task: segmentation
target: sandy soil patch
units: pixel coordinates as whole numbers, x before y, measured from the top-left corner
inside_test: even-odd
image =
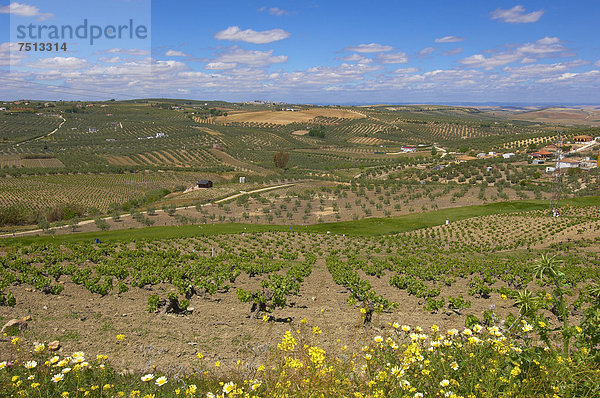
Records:
[[[194,126],[194,128],[204,132],[210,135],[215,136],[221,136],[224,135],[220,132],[213,130],[209,128],[203,127]]]
[[[310,109],[297,111],[267,111],[245,112],[231,114],[227,116],[222,116],[215,118],[218,123],[236,122],[241,123],[245,122],[254,123],[266,123],[286,125],[292,123],[308,122],[312,120],[316,117],[327,117],[345,119],[357,119],[365,117],[357,112],[342,109],[314,108]]]
[[[11,167],[40,168],[53,168],[64,167],[64,165],[59,159],[55,158],[26,158],[22,155],[10,154],[5,155],[0,155],[0,167],[13,168]]]
[[[580,124],[597,126],[600,125],[600,111],[593,109],[586,109],[552,108],[542,110],[522,113],[514,116],[515,119],[552,123]]]
[[[462,314],[431,314],[422,310],[419,299],[389,285],[389,274],[381,278],[366,277],[378,293],[401,304],[399,309],[375,316],[371,327],[363,329],[358,309],[347,304],[348,294],[346,289],[335,284],[325,267],[324,260],[320,259],[310,275],[302,285],[298,296],[290,297],[288,307],[273,312],[274,319],[292,319],[293,325],[282,322],[264,322],[260,319],[249,319],[250,305],[238,302],[234,288],[227,292],[219,292],[211,297],[193,296],[190,303],[194,310],[191,315],[154,314],[146,312],[148,295],[156,293],[163,297],[172,288],[164,283],[148,289],[132,288],[123,294],[111,293],[104,297],[89,292],[66,277],[61,277],[60,282],[66,289],[58,296],[47,295],[23,285],[12,288],[19,303],[14,307],[0,307],[0,316],[5,319],[32,316],[24,344],[40,341],[60,340],[62,347],[58,355],[67,355],[76,351],[83,351],[91,358],[98,354],[108,355],[116,369],[127,369],[138,372],[150,371],[153,365],[166,372],[191,371],[198,367],[197,352],[201,352],[206,356],[203,363],[211,365],[217,360],[221,361],[223,372],[234,369],[237,358],[255,366],[267,359],[269,347],[276,346],[285,331],[301,327],[300,320],[306,317],[309,326],[318,325],[323,331],[318,344],[329,351],[338,351],[343,344],[348,344],[350,349],[357,350],[376,334],[380,334],[390,321],[426,327],[435,323],[443,329],[463,326],[466,313],[479,315],[492,304],[497,305],[497,312],[505,317],[509,306],[499,300],[473,300],[473,306]],[[234,284],[247,289],[257,288],[260,280],[242,274]],[[467,288],[466,281],[459,280],[451,288],[443,289],[442,295],[463,293]],[[126,338],[123,344],[115,344],[116,334],[124,334]],[[10,348],[9,342],[0,345],[0,355]]]

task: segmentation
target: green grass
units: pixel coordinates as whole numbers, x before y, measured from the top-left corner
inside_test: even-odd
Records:
[[[416,213],[402,216],[386,218],[372,218],[355,221],[316,224],[304,226],[249,224],[234,223],[152,227],[110,231],[47,236],[33,236],[14,238],[7,238],[0,241],[0,246],[23,245],[48,242],[63,243],[99,240],[106,241],[154,240],[209,235],[284,231],[342,234],[358,236],[368,236],[400,233],[423,228],[444,224],[447,219],[451,222],[479,216],[539,210],[548,210],[548,202],[543,200],[522,200],[444,209],[422,213]],[[571,206],[600,206],[600,196],[591,196],[564,200],[563,204]]]
[[[443,209],[434,211],[387,218],[372,218],[355,221],[317,224],[309,226],[312,232],[327,232],[360,236],[394,234],[444,224],[446,220],[453,222],[468,218],[487,215],[542,210],[548,209],[548,202],[543,200],[521,200],[487,204]],[[563,201],[571,206],[600,206],[600,196],[588,197],[575,198]]]

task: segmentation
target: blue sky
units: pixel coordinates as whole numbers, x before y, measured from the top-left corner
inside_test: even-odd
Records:
[[[141,0],[67,1],[22,0],[18,2],[0,1],[0,91],[0,98],[83,99],[161,97],[240,101],[259,99],[300,103],[487,103],[600,103],[600,3],[596,1],[399,1],[290,1],[286,0],[209,2],[181,0],[177,2]],[[69,43],[67,52],[19,52],[17,41],[27,41],[16,36],[18,25],[81,25],[84,19],[103,28],[132,21],[147,28],[147,36],[142,39],[99,38],[93,46],[85,39],[48,40]]]

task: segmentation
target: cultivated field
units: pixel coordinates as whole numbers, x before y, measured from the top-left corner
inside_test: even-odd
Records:
[[[324,118],[330,118],[342,120],[347,119],[359,119],[365,117],[361,114],[352,110],[340,109],[317,108],[315,109],[305,109],[293,111],[262,111],[233,113],[226,116],[221,116],[216,119],[216,123],[249,123],[287,125],[287,124],[296,123],[310,122],[319,117]]]
[[[163,173],[153,172],[151,173],[137,173],[106,175],[74,175],[28,176],[3,178],[0,182],[0,207],[21,206],[32,209],[41,209],[62,204],[75,204],[86,207],[92,207],[105,212],[112,203],[123,203],[131,199],[142,197],[149,191],[164,187],[172,189],[179,185],[187,187],[193,185],[197,180],[196,173],[174,172],[167,172]]]
[[[557,254],[571,288],[572,319],[581,319],[581,303],[575,293],[599,277],[600,208],[596,207],[571,208],[558,219],[539,211],[470,219],[436,227],[387,236],[357,237],[318,233],[276,232],[202,236],[186,238],[91,244],[87,242],[31,244],[20,247],[5,247],[2,254],[4,290],[17,298],[14,307],[0,307],[0,316],[5,320],[28,314],[32,319],[26,332],[20,334],[23,343],[59,340],[64,353],[83,351],[88,355],[107,354],[115,367],[144,374],[156,368],[167,374],[191,371],[198,366],[196,354],[202,352],[204,367],[220,361],[219,373],[235,372],[241,360],[248,369],[256,369],[272,355],[267,347],[277,345],[286,329],[318,326],[323,332],[317,343],[327,352],[357,352],[375,336],[390,333],[392,323],[430,328],[433,324],[443,331],[471,325],[494,325],[497,319],[517,319],[519,292],[524,288],[544,292],[535,282],[531,267],[542,253]],[[265,293],[265,308],[252,311],[252,296]],[[541,312],[549,330],[560,324],[549,310]],[[172,297],[178,307],[160,307],[160,300]],[[11,356],[10,344],[0,347],[2,357]],[[364,322],[369,308],[376,309],[371,321]],[[123,334],[124,342],[115,345],[115,336]]]
[[[597,107],[593,107],[572,108],[549,108],[521,113],[514,115],[514,119],[526,120],[545,123],[551,123],[567,125],[575,125],[600,126],[600,109]]]
[[[64,167],[64,164],[58,159],[56,157],[39,155],[24,155],[11,154],[7,155],[0,155],[0,168],[57,168]]]
[[[557,163],[551,157],[542,165],[532,164],[530,154],[552,142],[559,128],[567,138],[580,134],[600,136],[598,127],[568,126],[586,116],[591,122],[597,109],[489,109],[431,105],[379,105],[337,108],[300,105],[169,100],[140,100],[79,103],[31,103],[32,113],[7,112],[0,115],[0,174],[0,327],[8,323],[0,335],[0,396],[169,397],[333,396],[374,397],[600,397],[598,365],[600,354],[600,170],[589,160],[559,175],[546,171]],[[550,200],[559,189],[558,217],[551,215]],[[204,178],[214,186],[184,191]],[[594,152],[566,153],[567,158],[594,157]],[[416,152],[403,153],[402,146],[415,146]],[[508,150],[516,155],[506,159],[499,154]]]

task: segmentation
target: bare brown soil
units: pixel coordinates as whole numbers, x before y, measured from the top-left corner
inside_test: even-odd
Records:
[[[201,131],[205,132],[210,135],[215,136],[221,136],[224,134],[222,133],[217,131],[209,128],[195,126],[193,127]]]
[[[14,167],[19,168],[19,167],[32,168],[55,168],[64,167],[64,165],[59,159],[55,158],[27,158],[22,155],[14,154],[4,154],[0,156],[0,168],[10,168]]]
[[[480,314],[493,305],[501,316],[505,316],[510,308],[506,302],[493,299],[473,301],[473,307],[460,314],[451,311],[435,314],[424,311],[419,304],[420,300],[389,285],[389,277],[366,277],[378,293],[400,304],[399,308],[388,313],[376,314],[371,326],[363,328],[358,308],[347,305],[348,291],[334,283],[322,260],[319,260],[315,269],[302,285],[299,296],[290,298],[290,307],[276,310],[272,315],[275,320],[267,323],[261,319],[249,319],[249,304],[239,303],[234,291],[219,293],[209,298],[194,296],[190,304],[195,310],[189,315],[176,315],[146,312],[147,298],[153,292],[165,297],[168,287],[162,285],[150,290],[134,288],[123,294],[112,293],[104,297],[91,293],[63,277],[64,290],[60,296],[47,295],[22,286],[12,289],[19,302],[14,308],[0,306],[0,317],[5,321],[30,315],[32,319],[24,336],[25,344],[31,344],[35,341],[61,341],[60,355],[68,355],[75,351],[83,351],[88,355],[107,354],[117,368],[140,372],[147,371],[154,366],[168,372],[191,371],[200,367],[195,354],[200,352],[206,355],[204,366],[213,367],[216,360],[221,361],[223,371],[234,368],[237,360],[242,359],[249,364],[259,365],[267,358],[268,348],[276,345],[285,331],[298,329],[301,319],[306,318],[309,326],[318,326],[324,331],[318,340],[328,350],[339,350],[344,344],[356,350],[392,322],[428,327],[435,323],[443,329],[463,326],[466,314]],[[467,290],[466,281],[459,281],[441,293],[457,296]],[[258,286],[258,282],[241,274],[239,285],[245,288]],[[0,343],[0,356],[4,357],[10,343]],[[116,334],[125,334],[125,342],[117,344]],[[292,320],[291,324],[284,322],[288,317]]]
[[[571,125],[576,124],[595,126],[600,126],[600,109],[590,107],[590,108],[579,109],[563,108],[551,108],[522,113],[512,116],[516,119],[535,121],[537,122],[567,124]]]
[[[291,133],[294,135],[301,136],[307,135],[310,132],[307,130],[297,130]]]
[[[343,119],[354,119],[363,118],[364,116],[355,112],[342,109],[315,108],[306,110],[294,111],[261,111],[233,113],[226,116],[220,116],[215,119],[217,123],[237,122],[264,123],[280,124],[283,125],[299,122],[308,122],[317,117],[331,117]]]

